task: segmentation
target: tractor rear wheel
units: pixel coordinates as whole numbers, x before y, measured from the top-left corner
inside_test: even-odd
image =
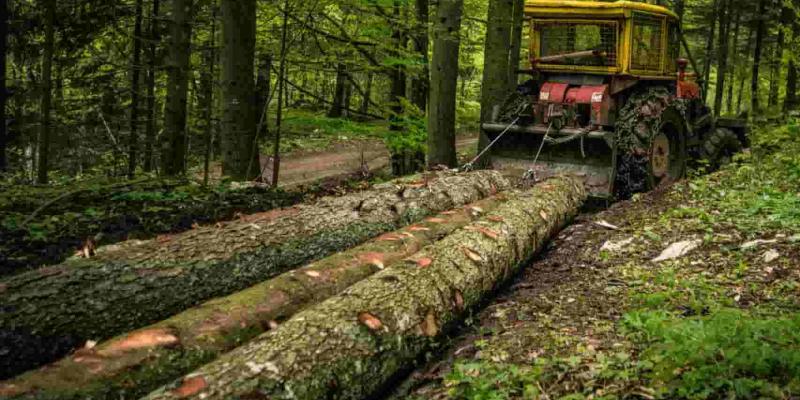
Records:
[[[685,120],[674,101],[674,96],[664,87],[654,87],[637,93],[630,97],[621,111],[616,126],[616,176],[614,180],[614,194],[619,199],[628,199],[634,194],[649,191],[664,183],[673,182],[685,177],[687,154],[685,138]]]
[[[735,154],[741,152],[743,146],[736,134],[731,130],[724,128],[717,128],[706,140],[703,146],[704,157],[709,163],[710,169],[715,170],[731,162]]]

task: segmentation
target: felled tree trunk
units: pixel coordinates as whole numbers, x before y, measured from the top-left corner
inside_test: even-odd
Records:
[[[151,400],[194,397],[208,399],[235,398],[284,399],[363,399],[375,394],[433,346],[446,330],[458,322],[462,316],[495,289],[546,244],[577,212],[585,197],[585,191],[577,179],[557,178],[519,194],[481,221],[455,233],[418,253],[404,265],[382,271],[358,283],[339,295],[303,311],[277,329],[267,333],[197,370],[174,384],[160,389],[145,398]]]
[[[429,175],[421,181],[401,180],[379,185],[371,190],[336,198],[326,198],[312,204],[255,215],[238,222],[196,229],[183,234],[142,243],[128,243],[118,246],[116,250],[102,252],[94,259],[78,260],[12,277],[0,283],[0,302],[3,312],[0,316],[0,379],[59,358],[89,340],[100,340],[153,323],[211,298],[238,291],[302,264],[357,245],[371,238],[432,214],[475,201],[509,185],[499,173],[488,171],[469,174],[442,173]]]
[[[138,398],[194,369],[277,325],[302,309],[331,297],[382,269],[391,267],[422,249],[483,216],[510,200],[505,194],[499,194],[466,206],[456,208],[335,255],[279,276],[226,297],[215,299],[150,326],[90,348],[82,349],[69,357],[0,385],[0,393],[15,399],[68,398],[81,399],[85,398],[102,399]],[[142,373],[142,371],[158,371],[158,373]]]

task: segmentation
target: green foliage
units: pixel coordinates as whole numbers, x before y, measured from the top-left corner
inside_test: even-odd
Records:
[[[384,141],[391,154],[422,153],[426,152],[427,146],[427,125],[424,114],[406,99],[401,99],[404,111],[404,113],[393,117],[392,123],[398,128],[385,136]]]
[[[628,313],[624,318],[623,326],[634,337],[649,345],[641,356],[641,364],[651,368],[650,376],[656,381],[664,384],[665,398],[705,399],[712,398],[756,398],[760,397],[781,398],[800,393],[800,316],[782,317],[763,317],[737,309],[723,309],[710,316],[681,318],[662,311],[649,311]]]

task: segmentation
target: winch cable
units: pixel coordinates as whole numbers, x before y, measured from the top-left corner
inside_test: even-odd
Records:
[[[547,142],[549,135],[553,125],[553,122],[551,121],[546,131],[533,162],[534,167],[536,165],[546,142]],[[526,181],[531,180],[534,182],[537,182],[536,172],[533,168],[529,168],[523,175],[522,179]]]
[[[516,117],[497,137],[474,158],[469,162],[463,166],[462,166],[461,170],[465,172],[473,171],[474,167],[474,164],[487,152],[521,119],[523,111],[528,107],[528,104],[521,104],[516,113]]]

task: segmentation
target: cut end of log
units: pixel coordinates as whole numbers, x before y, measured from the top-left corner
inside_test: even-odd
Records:
[[[197,394],[207,387],[207,384],[205,380],[202,376],[195,376],[193,377],[188,377],[184,379],[180,387],[176,388],[171,392],[178,398],[186,398]]]
[[[132,333],[120,340],[112,343],[107,347],[101,350],[98,354],[105,355],[112,355],[145,348],[166,347],[179,344],[180,340],[172,331],[166,328],[158,328],[145,330]]]

